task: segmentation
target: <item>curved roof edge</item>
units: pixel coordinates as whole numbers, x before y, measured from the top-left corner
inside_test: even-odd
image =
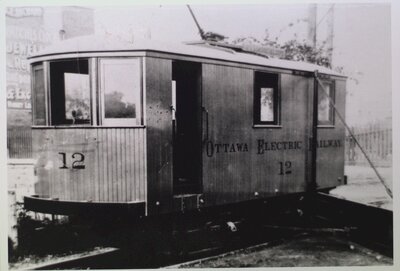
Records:
[[[233,50],[223,50],[217,47],[207,46],[192,45],[181,43],[169,43],[151,40],[136,40],[132,43],[121,41],[109,36],[100,36],[93,35],[74,38],[54,43],[29,58],[33,60],[36,58],[54,55],[67,54],[91,53],[108,52],[150,51],[204,58],[255,65],[311,72],[317,70],[321,73],[331,75],[342,77],[346,76],[330,69],[325,67],[310,63],[293,61],[274,58],[268,58],[244,52],[237,52]]]

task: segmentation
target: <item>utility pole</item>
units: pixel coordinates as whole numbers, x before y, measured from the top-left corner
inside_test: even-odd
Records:
[[[329,64],[332,66],[333,45],[334,31],[334,4],[333,4],[330,9],[327,15],[327,37],[326,44],[328,51],[328,56]]]
[[[316,49],[317,33],[316,35],[317,19],[317,4],[310,4],[308,10],[308,33],[307,40],[310,46],[311,46]]]
[[[310,192],[315,192],[317,188],[317,151],[318,129],[317,130],[318,122],[318,84],[317,82],[318,72],[317,69],[314,73],[314,82],[313,93],[312,97],[313,101],[312,106],[312,120],[311,143],[311,176],[307,189]],[[316,49],[317,12],[317,4],[310,4],[308,11],[308,41],[309,45]]]

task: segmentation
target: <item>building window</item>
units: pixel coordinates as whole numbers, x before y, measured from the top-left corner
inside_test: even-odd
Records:
[[[129,59],[100,59],[101,82],[100,87],[101,91],[102,107],[102,119],[103,125],[132,126],[141,125],[141,61],[137,58],[133,58]]]
[[[319,85],[318,94],[318,125],[325,126],[330,126],[334,125],[334,109],[330,101],[330,100],[335,101],[335,93],[334,86],[333,82],[323,82],[324,87],[325,91]]]
[[[254,124],[259,125],[278,125],[280,120],[279,119],[279,108],[280,104],[279,99],[279,78],[278,74],[274,74],[259,72],[255,72],[254,93]]]
[[[90,80],[88,65],[88,60],[69,60],[67,61],[59,61],[50,63],[50,86],[51,114],[51,121],[52,125],[74,125],[91,124]]]
[[[46,125],[46,96],[44,80],[44,75],[43,64],[33,66],[32,70],[33,76],[32,75],[33,91],[33,125]]]

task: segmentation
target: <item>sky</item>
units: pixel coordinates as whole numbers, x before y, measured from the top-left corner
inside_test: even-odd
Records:
[[[334,15],[333,66],[342,68],[349,77],[347,94],[346,119],[350,125],[362,125],[391,118],[391,49],[390,4],[334,4]],[[236,38],[252,36],[262,40],[267,30],[270,38],[278,37],[278,41],[283,42],[296,37],[300,41],[307,38],[307,21],[309,8],[308,4],[240,5],[195,5],[191,6],[202,28],[206,31],[213,31],[228,37],[231,41]],[[140,38],[172,42],[199,40],[198,30],[186,6],[182,5],[167,5],[143,6],[118,8],[108,7],[95,7],[95,30],[97,34],[110,33],[128,40],[132,40]],[[317,10],[317,42],[323,42],[327,36],[327,11],[333,6],[330,4],[319,4]]]

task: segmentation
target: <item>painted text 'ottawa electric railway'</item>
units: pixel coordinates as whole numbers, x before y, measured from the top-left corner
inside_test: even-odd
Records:
[[[258,139],[257,142],[257,154],[264,154],[269,151],[294,150],[300,150],[304,147],[304,142],[300,141],[283,141],[275,142],[277,141],[269,142],[262,139]],[[214,156],[214,154],[223,153],[249,152],[249,143],[215,143],[211,141],[206,141],[206,148],[207,156],[210,157]],[[341,140],[327,139],[329,140],[319,140],[317,143],[317,148],[334,148],[343,146]],[[312,145],[309,141],[309,148],[310,150]]]

